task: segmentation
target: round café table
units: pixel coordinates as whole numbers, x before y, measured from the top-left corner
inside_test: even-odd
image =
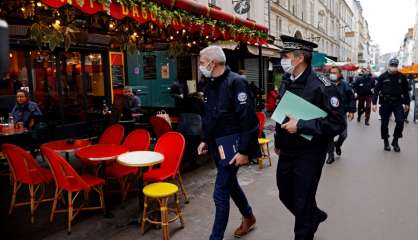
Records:
[[[76,156],[80,158],[86,159],[90,161],[97,161],[101,163],[100,170],[100,174],[103,179],[107,180],[106,171],[106,164],[107,162],[116,160],[118,156],[129,151],[129,149],[124,146],[113,144],[96,144],[98,145],[93,145],[85,147],[75,152]],[[108,199],[105,195],[105,217],[112,218],[113,214],[109,210]],[[107,188],[105,183],[103,190],[106,196]]]
[[[59,140],[46,143],[43,145],[53,150],[58,153],[65,153],[65,157],[68,162],[69,160],[69,154],[74,152],[82,148],[89,146],[92,143],[88,140],[84,139],[76,139],[72,142],[67,141],[69,140]]]
[[[164,156],[160,153],[155,152],[151,151],[132,151],[134,152],[129,152],[119,155],[117,159],[118,163],[124,166],[131,167],[138,167],[138,189],[139,187],[138,194],[138,209],[139,213],[138,213],[137,217],[138,224],[142,218],[139,217],[143,209],[144,194],[142,190],[144,186],[143,173],[142,169],[151,167],[164,161]]]

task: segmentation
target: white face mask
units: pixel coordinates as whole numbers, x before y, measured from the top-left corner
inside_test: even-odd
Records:
[[[281,65],[283,69],[286,73],[292,74],[294,70],[295,67],[292,64],[291,59],[286,59],[282,58],[281,61]]]
[[[397,71],[398,69],[398,68],[393,66],[389,66],[389,71],[393,73]]]
[[[207,78],[211,78],[212,75],[212,71],[208,70],[207,68],[209,64],[208,62],[207,66],[201,66],[200,64],[199,69],[199,70],[204,77]]]
[[[337,74],[330,74],[329,77],[331,81],[335,82],[339,79],[338,78]]]

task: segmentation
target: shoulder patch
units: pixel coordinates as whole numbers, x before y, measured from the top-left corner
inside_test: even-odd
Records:
[[[332,82],[326,77],[321,75],[317,75],[318,79],[327,87],[332,86]]]
[[[338,108],[340,106],[340,102],[338,98],[334,96],[332,98],[331,96],[330,102],[331,106],[335,108]]]

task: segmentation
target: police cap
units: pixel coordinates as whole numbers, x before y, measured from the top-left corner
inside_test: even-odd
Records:
[[[281,52],[289,52],[299,50],[307,51],[312,52],[316,47],[317,49],[318,45],[312,42],[297,38],[285,35],[281,35],[280,38],[283,43],[283,45],[281,48]]]
[[[399,66],[399,60],[395,58],[393,58],[389,61],[389,65],[392,66]]]

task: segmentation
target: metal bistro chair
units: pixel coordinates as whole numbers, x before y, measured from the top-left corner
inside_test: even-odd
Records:
[[[258,140],[260,147],[262,155],[261,157],[257,159],[258,164],[260,169],[264,168],[264,161],[267,160],[269,161],[269,166],[272,166],[272,162],[269,148],[269,144],[272,140],[265,138],[263,138],[263,130],[267,119],[266,115],[262,112],[257,112],[256,114],[259,121],[259,136]]]

